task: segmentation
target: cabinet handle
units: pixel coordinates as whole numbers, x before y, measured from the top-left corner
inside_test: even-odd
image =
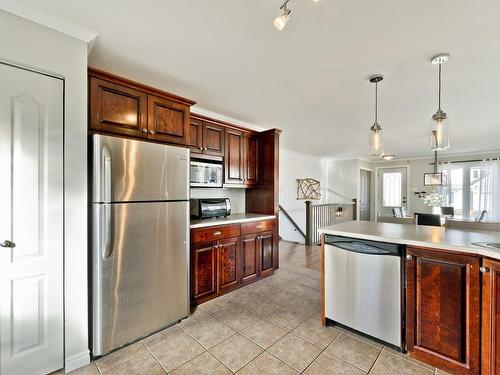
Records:
[[[257,224],[256,229],[262,229],[263,226],[262,225],[258,225]]]
[[[219,236],[223,233],[220,231],[216,231],[212,234],[215,236]]]
[[[150,130],[149,132],[152,136],[153,135],[155,134],[154,130]]]
[[[485,273],[489,272],[489,269],[485,267],[480,267],[479,269],[481,273]]]
[[[146,128],[143,128],[142,131],[145,135],[148,131]]]
[[[407,256],[406,254],[406,259],[408,260],[412,260],[413,259],[412,255],[408,254]]]

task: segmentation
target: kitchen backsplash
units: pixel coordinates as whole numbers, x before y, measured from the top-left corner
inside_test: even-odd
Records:
[[[232,213],[245,213],[245,189],[212,188],[191,188],[191,198],[229,198],[231,202]]]

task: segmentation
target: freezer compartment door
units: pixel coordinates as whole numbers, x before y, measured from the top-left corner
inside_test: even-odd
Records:
[[[157,203],[93,204],[93,224],[92,279],[93,324],[92,351],[94,356],[99,356],[107,353],[116,348],[146,336],[167,326],[189,315],[189,279],[188,272],[189,258],[188,223],[188,202],[161,202]]]
[[[93,202],[125,202],[169,200],[189,200],[189,149],[108,136],[97,134],[93,134]]]

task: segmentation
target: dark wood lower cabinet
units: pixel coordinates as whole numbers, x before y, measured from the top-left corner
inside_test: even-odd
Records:
[[[250,234],[241,237],[241,269],[242,273],[241,277],[243,282],[251,282],[257,279],[258,275],[258,260],[259,256],[258,239],[258,234]]]
[[[482,306],[481,329],[481,374],[488,375],[500,374],[500,278],[500,262],[484,259],[482,271]]]
[[[191,254],[191,279],[192,299],[199,299],[213,294],[217,292],[217,243],[203,243],[201,244],[196,244],[192,245]]]
[[[217,245],[218,269],[218,291],[227,291],[233,289],[237,286],[239,278],[239,272],[238,268],[239,260],[239,237],[235,238],[226,239],[219,241]]]
[[[272,274],[274,269],[274,254],[275,250],[274,245],[274,237],[273,232],[265,232],[259,236],[258,241],[258,246],[260,254],[260,274],[263,275]]]
[[[480,293],[479,258],[472,256],[450,253],[421,248],[407,247],[406,271],[407,275],[406,300],[406,324],[407,348],[410,356],[454,374],[479,374],[480,306]]]
[[[276,259],[278,255],[278,250],[275,239],[275,232],[276,226],[273,220],[265,220],[257,222],[191,229],[191,304],[200,303],[273,274],[276,264]]]

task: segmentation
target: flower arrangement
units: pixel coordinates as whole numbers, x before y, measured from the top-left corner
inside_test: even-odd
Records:
[[[434,193],[429,193],[422,197],[423,202],[428,206],[433,207],[440,207],[444,204],[445,200],[445,199],[444,195],[438,193],[432,192]]]

